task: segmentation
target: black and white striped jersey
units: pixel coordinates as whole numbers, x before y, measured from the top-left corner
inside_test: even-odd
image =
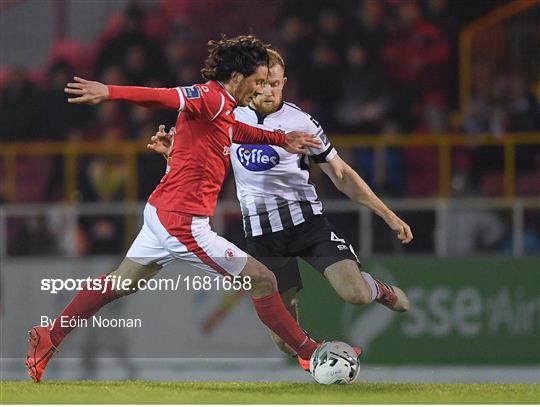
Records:
[[[232,144],[230,151],[238,198],[241,206],[246,236],[257,236],[279,231],[299,224],[313,216],[323,212],[323,205],[319,200],[314,187],[309,181],[309,158],[318,163],[329,161],[337,154],[318,122],[293,104],[285,102],[279,110],[265,117],[249,107],[238,107],[234,112],[236,119],[241,122],[268,130],[303,131],[314,135],[323,143],[319,149],[310,149],[311,156],[292,154],[277,146]]]

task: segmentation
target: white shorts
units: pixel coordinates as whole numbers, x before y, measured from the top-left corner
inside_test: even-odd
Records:
[[[182,260],[211,273],[218,273],[225,276],[231,275],[236,276],[242,271],[247,261],[247,254],[236,246],[211,230],[208,217],[200,217],[174,212],[161,211],[147,203],[144,210],[144,223],[141,230],[128,251],[126,257],[140,264],[146,265],[156,263],[163,266],[175,260]]]

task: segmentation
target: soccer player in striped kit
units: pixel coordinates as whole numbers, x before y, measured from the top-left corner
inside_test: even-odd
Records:
[[[133,285],[127,288],[112,288],[108,277],[104,275],[78,292],[49,328],[38,326],[30,329],[26,365],[30,376],[36,383],[41,381],[47,364],[60,344],[73,328],[71,324],[62,325],[62,321],[86,319],[94,315],[107,303],[137,291],[139,281],[150,279],[164,266],[174,261],[185,261],[207,272],[249,278],[251,282],[250,294],[257,314],[263,323],[305,359],[309,359],[319,344],[310,338],[286,309],[280,297],[275,276],[270,270],[230,242],[214,233],[209,225],[230,160],[229,150],[232,142],[279,145],[293,153],[307,153],[306,148],[320,146],[311,133],[268,131],[235,121],[234,110],[237,106],[247,106],[251,100],[261,93],[268,74],[268,56],[265,45],[254,36],[241,36],[233,39],[224,38],[209,42],[209,55],[201,72],[208,82],[187,87],[165,88],[147,88],[127,86],[108,86],[102,83],[77,78],[65,88],[70,103],[96,104],[109,100],[122,100],[145,106],[172,109],[179,111],[176,127],[181,133],[170,153],[169,170],[149,198],[144,211],[144,224],[123,261],[111,275],[117,279],[128,281]]]
[[[341,298],[352,304],[363,305],[376,301],[395,311],[407,311],[410,305],[406,294],[399,288],[376,279],[362,269],[354,250],[343,234],[330,223],[323,213],[323,205],[319,200],[314,186],[309,181],[309,159],[315,162],[330,178],[336,187],[354,201],[369,208],[382,218],[405,245],[414,239],[410,227],[383,203],[355,171],[341,159],[317,121],[293,104],[283,101],[283,88],[287,80],[285,76],[285,64],[278,52],[269,49],[269,74],[262,93],[246,107],[238,107],[235,111],[236,120],[267,130],[300,131],[315,134],[321,143],[320,147],[309,147],[310,155],[290,153],[278,146],[270,145],[263,146],[246,143],[233,143],[230,151],[238,198],[242,209],[247,251],[275,273],[282,299],[291,314],[297,318],[296,297],[302,285],[296,257],[302,258],[323,274]],[[174,132],[166,135],[162,128],[153,138],[149,148],[166,155]],[[294,351],[278,336],[272,333],[274,341],[284,352],[294,355]],[[310,362],[299,357],[300,362],[307,371]]]

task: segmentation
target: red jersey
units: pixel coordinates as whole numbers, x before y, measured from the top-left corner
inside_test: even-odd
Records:
[[[232,95],[218,81],[210,81],[205,84],[199,84],[188,87],[166,88],[147,88],[123,86],[109,86],[110,99],[128,101],[149,107],[158,107],[180,110],[176,123],[176,134],[169,162],[169,169],[149,198],[148,202],[158,209],[184,213],[197,216],[212,216],[217,202],[217,198],[230,164],[229,149],[232,143],[285,145],[285,135],[280,132],[270,132],[235,121],[233,111],[236,106],[236,102]]]

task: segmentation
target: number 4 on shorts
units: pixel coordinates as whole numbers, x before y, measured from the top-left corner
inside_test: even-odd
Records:
[[[345,244],[345,239],[341,239],[333,232],[331,232],[330,235],[330,240],[333,241],[339,242]]]

